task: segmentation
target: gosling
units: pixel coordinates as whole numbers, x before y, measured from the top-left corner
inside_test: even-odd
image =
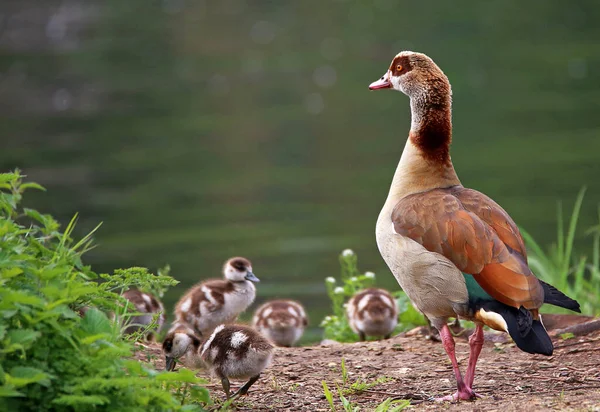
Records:
[[[365,340],[367,336],[383,336],[386,340],[390,337],[398,321],[398,310],[395,301],[389,292],[383,289],[375,288],[369,288],[354,295],[347,304],[346,311],[350,326],[354,332],[358,334],[361,341]]]
[[[307,316],[303,307],[300,303],[290,300],[274,300],[261,305],[255,312],[253,319],[253,325],[256,330],[263,334],[278,346],[289,347],[293,346],[301,337],[308,322]]]
[[[163,326],[165,321],[164,307],[158,299],[149,293],[142,292],[136,289],[132,289],[123,293],[123,297],[133,304],[132,310],[139,313],[139,315],[132,316],[125,322],[129,325],[124,329],[124,334],[131,334],[146,328],[153,323],[154,318],[158,315],[155,328],[147,330],[145,335],[147,340],[154,341],[155,337],[155,333],[159,333]]]
[[[210,370],[212,374],[220,379],[227,399],[247,394],[248,390],[259,378],[264,369],[271,363],[274,347],[268,340],[258,332],[246,326],[238,325],[219,325],[205,342],[196,335],[183,332],[177,332],[169,333],[163,343],[163,351],[165,355],[166,370],[171,371],[175,368],[176,360],[186,355],[186,365],[204,366]],[[230,392],[230,379],[248,379],[248,381],[234,393]]]
[[[224,280],[213,279],[205,281],[194,286],[186,292],[176,305],[175,310],[175,323],[188,325],[194,329],[196,333],[205,336],[209,335],[218,325],[231,323],[235,321],[240,313],[244,312],[252,303],[256,296],[256,289],[253,282],[259,282],[258,278],[253,274],[251,261],[242,257],[235,257],[226,261],[223,268]]]

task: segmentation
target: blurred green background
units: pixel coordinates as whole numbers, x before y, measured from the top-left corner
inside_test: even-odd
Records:
[[[600,199],[600,24],[600,5],[597,1],[403,2],[391,0],[323,1],[47,0],[3,0],[0,5],[0,171],[21,167],[31,180],[44,184],[50,191],[28,196],[25,204],[56,215],[64,224],[78,211],[81,217],[78,232],[82,234],[104,221],[96,239],[99,245],[86,259],[98,272],[134,265],[155,269],[169,263],[180,284],[163,298],[169,310],[184,290],[199,280],[220,276],[222,261],[235,254],[250,258],[260,279],[257,303],[276,296],[295,298],[307,305],[312,327],[307,339],[317,339],[319,321],[329,308],[323,278],[340,273],[337,256],[346,247],[358,252],[360,269],[376,272],[379,286],[398,288],[375,247],[374,227],[410,126],[409,100],[400,93],[367,91],[367,85],[385,72],[393,56],[401,50],[421,51],[432,57],[451,79],[454,95],[454,163],[462,182],[491,196],[544,245],[554,240],[556,201],[562,198],[570,207],[581,185],[588,185],[577,240],[584,242],[584,228],[596,223],[596,209]]]

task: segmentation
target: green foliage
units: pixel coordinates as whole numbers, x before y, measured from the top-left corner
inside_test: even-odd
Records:
[[[527,246],[529,264],[534,273],[543,280],[551,284],[572,298],[580,302],[583,314],[600,315],[600,296],[598,292],[600,288],[600,207],[598,211],[598,218],[599,224],[588,229],[585,234],[592,237],[591,249],[592,253],[591,263],[587,255],[575,253],[574,246],[578,222],[586,189],[582,188],[577,195],[566,232],[564,226],[562,203],[558,202],[557,213],[557,240],[545,251],[528,232],[521,228],[520,229]],[[565,310],[546,305],[543,311],[561,312]]]
[[[323,380],[322,383],[324,394],[330,406],[332,412],[335,412],[335,408],[333,399],[333,395],[329,389],[327,384],[325,380]]]
[[[387,398],[386,400],[376,407],[375,412],[396,412],[400,411],[404,409],[410,405],[410,400],[392,400],[391,398]]]
[[[76,216],[61,233],[59,225],[51,216],[19,207],[26,189],[41,189],[34,183],[22,183],[20,172],[0,174],[0,410],[15,411],[127,411],[202,410],[201,405],[209,402],[208,393],[191,371],[182,370],[176,374],[156,371],[148,365],[129,359],[135,356],[135,344],[121,335],[121,329],[106,313],[115,314],[116,320],[129,317],[127,302],[118,295],[131,287],[159,292],[176,282],[166,274],[156,276],[141,268],[117,270],[113,275],[98,275],[82,263],[81,256],[92,247],[91,233],[77,241],[72,237]],[[84,306],[90,307],[82,318],[76,311]]]
[[[350,382],[348,378],[348,372],[343,358],[340,367],[342,378],[342,383],[341,387],[336,383],[336,391],[340,402],[345,412],[357,412],[361,410],[360,407],[351,402],[346,396],[357,393],[371,388],[382,383],[393,381],[393,379],[388,377],[381,377],[372,382],[367,382],[360,380]],[[394,400],[388,398],[375,407],[375,411],[386,412],[399,411],[410,405],[410,401],[406,400]],[[334,400],[334,395],[330,389],[326,381],[322,380],[324,395],[330,406],[331,412],[336,412]]]
[[[399,323],[395,330],[395,333],[402,332],[413,328],[417,326],[427,325],[426,319],[411,303],[407,295],[402,291],[397,291],[391,294],[394,296],[399,312]]]
[[[346,398],[338,389],[338,391],[339,397],[345,412],[357,412],[361,409],[359,407],[355,405]]]
[[[320,326],[324,328],[324,337],[341,342],[357,342],[358,336],[352,330],[349,325],[344,306],[347,300],[363,289],[375,286],[375,274],[371,272],[361,273],[358,269],[358,257],[351,249],[346,249],[338,256],[341,268],[340,283],[333,277],[326,277],[325,282],[328,296],[331,301],[333,314],[325,317]],[[399,323],[395,330],[395,334],[426,323],[424,316],[414,308],[403,291],[393,292],[399,311]]]
[[[348,372],[345,364],[345,360],[346,359],[342,358],[341,365],[341,370],[343,383],[345,386],[348,380]]]
[[[560,337],[562,340],[566,340],[575,338],[575,335],[573,333],[569,332],[561,334],[560,333]]]
[[[364,381],[360,379],[355,381],[347,388],[342,390],[342,393],[346,395],[347,394],[358,393],[369,389],[380,384],[392,381],[393,379],[388,377],[380,377],[371,382]]]

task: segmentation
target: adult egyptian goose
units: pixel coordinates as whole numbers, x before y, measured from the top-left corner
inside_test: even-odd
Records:
[[[204,343],[199,336],[181,331],[176,331],[168,334],[163,343],[163,353],[165,354],[166,370],[173,370],[177,359],[186,356],[186,365],[198,366],[205,365],[216,376],[221,379],[222,386],[227,398],[246,394],[251,386],[259,379],[261,373],[270,363],[272,359],[274,346],[267,339],[258,332],[246,326],[238,325],[219,325]],[[230,379],[248,379],[248,381],[234,393],[230,393]]]
[[[215,327],[221,324],[234,322],[239,314],[246,310],[254,300],[257,292],[253,283],[260,281],[252,272],[252,264],[248,259],[241,257],[235,257],[226,261],[223,268],[224,280],[208,280],[194,286],[184,294],[175,306],[175,323],[189,325],[199,333],[205,335],[209,335]]]
[[[289,347],[293,346],[301,337],[308,322],[305,310],[300,303],[292,300],[273,300],[261,305],[255,312],[253,319],[253,327],[272,341],[278,346]]]
[[[452,363],[458,389],[456,393],[440,400],[466,400],[478,396],[472,389],[476,363],[483,344],[483,325],[509,333],[519,348],[527,352],[552,355],[553,345],[542,323],[539,309],[544,302],[580,312],[579,304],[551,286],[537,279],[528,266],[525,246],[516,224],[500,206],[482,193],[463,187],[456,174],[449,153],[452,134],[451,113],[451,89],[448,79],[438,66],[425,54],[404,51],[395,56],[385,74],[369,86],[370,90],[395,89],[409,96],[412,115],[411,128],[387,198],[377,221],[376,236],[380,253],[401,286],[416,307],[425,314],[439,331],[445,349]],[[476,322],[476,328],[470,339],[470,356],[465,379],[461,376],[455,355],[454,341],[447,325],[448,317],[458,317]]]
[[[353,331],[358,334],[361,341],[365,340],[367,336],[382,336],[386,339],[388,339],[396,326],[398,321],[398,310],[394,299],[388,291],[378,288],[369,288],[355,294],[348,302],[346,306],[346,311],[350,326]]]
[[[129,301],[134,306],[130,309],[140,314],[126,320],[127,326],[124,330],[124,334],[131,334],[136,332],[151,325],[155,316],[157,316],[156,327],[152,330],[146,331],[146,338],[152,342],[154,339],[154,334],[160,332],[165,320],[164,308],[161,302],[152,294],[143,292],[136,289],[132,289],[123,293],[123,297]]]

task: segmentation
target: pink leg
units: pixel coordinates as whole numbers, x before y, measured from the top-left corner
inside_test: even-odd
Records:
[[[449,395],[441,398],[437,398],[436,401],[444,401],[467,400],[473,399],[477,396],[465,382],[463,379],[459,369],[455,354],[455,343],[449,328],[446,323],[440,331],[440,336],[445,350],[452,363],[453,369],[457,383],[457,392],[452,395]]]
[[[484,342],[483,327],[481,324],[477,324],[474,332],[469,338],[470,349],[470,353],[467,371],[466,373],[465,382],[468,388],[472,388],[474,380],[476,365],[479,356]]]
[[[447,354],[451,361],[458,387],[464,386],[464,382],[461,373],[459,369],[457,360],[455,354],[455,343],[452,335],[447,325],[445,325],[440,332],[440,336],[442,340],[444,348]]]

